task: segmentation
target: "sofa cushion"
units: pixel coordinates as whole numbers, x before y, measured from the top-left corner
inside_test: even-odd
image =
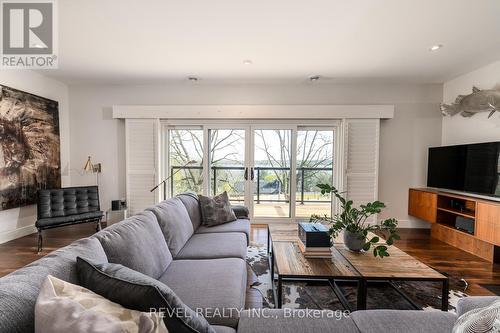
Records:
[[[201,225],[201,213],[197,194],[193,193],[183,193],[176,196],[182,201],[187,211],[193,225],[193,229],[196,231]]]
[[[163,313],[165,323],[169,332],[188,333],[215,333],[214,330],[203,317],[185,305],[173,291],[167,286],[159,281],[121,265],[109,263],[105,264],[94,264],[78,257],[77,265],[79,278],[81,285],[106,298],[127,308],[143,312],[155,310]]]
[[[292,333],[359,333],[358,329],[352,319],[348,317],[342,316],[342,312],[336,312],[325,310],[313,310],[306,316],[306,309],[256,309],[243,311],[238,326],[238,333],[254,333],[269,332]],[[384,330],[379,332],[385,332]]]
[[[197,234],[212,233],[226,233],[231,232],[229,233],[238,232],[246,234],[247,241],[249,244],[250,226],[250,221],[247,219],[238,219],[235,221],[215,226],[208,227],[203,225],[198,228],[195,233]]]
[[[222,192],[224,193],[211,197],[207,197],[199,194],[199,199],[202,218],[202,225],[208,226],[212,226],[226,223],[234,221],[237,219],[235,214],[231,207],[228,195],[226,191]]]
[[[42,228],[54,225],[60,225],[66,223],[71,223],[71,222],[87,220],[102,218],[104,212],[100,211],[96,211],[90,212],[80,214],[64,216],[48,218],[38,219],[35,224],[37,228]]]
[[[352,313],[351,316],[361,333],[377,332],[394,333],[401,333],[399,332],[412,333],[430,332],[437,333],[450,333],[457,318],[456,314],[439,311],[421,311],[381,310],[370,310],[368,311],[357,311]]]
[[[238,258],[245,259],[247,251],[247,241],[245,235],[242,233],[209,233],[205,234],[194,234],[177,255],[174,259],[206,259],[229,258]]]
[[[98,238],[101,243],[108,258],[108,261],[112,263],[118,263],[154,278],[161,276],[172,260],[172,256],[167,246],[161,230],[153,213],[146,211],[106,228],[94,236]]]
[[[155,214],[165,239],[172,254],[175,257],[194,232],[193,225],[185,206],[179,198],[171,198],[160,203],[155,206],[147,209]]]
[[[169,333],[159,313],[151,312],[143,312],[127,309],[83,287],[61,280],[49,275],[43,283],[36,302],[35,311],[35,333],[86,333],[97,330],[108,333],[122,333],[126,330],[144,333]]]
[[[239,314],[235,311],[230,309],[240,310],[244,308],[247,285],[247,270],[245,260],[234,258],[226,258],[224,259],[196,260],[174,260],[163,275],[159,280],[169,286],[185,304],[196,311],[200,309],[204,309],[205,317],[210,324],[227,326],[235,328],[237,326]],[[224,315],[219,316],[213,313],[215,310]]]
[[[22,332],[34,332],[34,312],[35,304],[42,283],[49,274],[68,282],[73,283],[78,283],[76,268],[76,257],[80,256],[100,262],[107,262],[107,257],[99,241],[94,238],[84,238],[53,252],[38,260],[0,279],[0,332],[7,332],[11,333]]]

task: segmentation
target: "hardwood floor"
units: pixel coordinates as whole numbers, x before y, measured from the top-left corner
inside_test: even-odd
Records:
[[[491,263],[485,260],[431,237],[429,229],[400,229],[401,240],[395,243],[402,250],[433,268],[443,273],[460,278],[465,279],[469,285],[467,293],[471,295],[491,295],[492,293],[485,289],[480,287],[479,284],[493,284],[500,285],[500,265]]]
[[[87,237],[95,233],[95,223],[82,224],[47,230],[43,231],[43,241],[44,239],[43,251],[39,256],[37,253],[37,234],[35,233],[0,245],[0,276],[3,276],[38,259],[51,252],[61,247],[68,245],[74,241],[81,238]]]
[[[489,291],[479,286],[479,284],[495,284],[500,285],[500,265],[490,263],[478,257],[430,237],[430,231],[425,229],[401,229],[400,234],[402,239],[396,243],[399,248],[437,270],[466,280],[469,284],[468,293],[472,295],[491,295]],[[83,224],[44,231],[44,252],[40,255],[36,255],[36,234],[29,235],[0,245],[0,277],[5,275],[40,258],[51,251],[69,244],[77,239],[92,235],[95,231],[95,224]],[[251,241],[263,245],[267,244],[267,227],[263,225],[253,225],[251,232]]]

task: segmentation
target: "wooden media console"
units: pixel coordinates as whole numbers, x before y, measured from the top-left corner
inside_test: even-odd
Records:
[[[500,202],[486,200],[464,195],[450,193],[433,189],[419,188],[410,188],[409,195],[408,214],[431,223],[431,236],[442,241],[494,263],[500,263]],[[472,230],[468,228],[460,228],[464,225],[472,226]]]

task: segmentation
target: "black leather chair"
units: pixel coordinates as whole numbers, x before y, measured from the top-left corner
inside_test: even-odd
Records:
[[[101,230],[101,221],[104,213],[100,210],[98,186],[86,186],[84,187],[75,187],[46,190],[39,190],[38,194],[37,211],[37,220],[35,225],[38,230],[38,253],[40,253],[43,245],[42,230],[82,223],[96,222],[96,231]]]

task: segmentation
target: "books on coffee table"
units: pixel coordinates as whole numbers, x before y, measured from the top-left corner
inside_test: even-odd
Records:
[[[331,252],[330,247],[306,247],[300,239],[299,239],[297,243],[300,250],[304,256],[304,257],[309,258],[330,258],[331,256]]]

